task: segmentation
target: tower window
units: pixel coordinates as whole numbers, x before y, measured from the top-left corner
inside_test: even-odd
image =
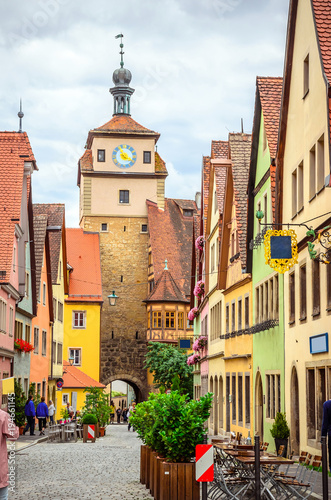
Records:
[[[102,223],[101,226],[101,231],[107,231],[107,223]]]
[[[143,154],[143,163],[151,163],[151,151],[144,151]]]
[[[303,69],[303,97],[304,97],[308,94],[309,90],[309,53],[304,60]]]
[[[147,233],[148,229],[147,224],[142,224],[141,227],[141,232],[143,233]]]
[[[98,150],[97,154],[98,162],[105,162],[105,150],[103,149],[98,149]]]
[[[129,190],[120,190],[119,193],[119,203],[129,204]]]

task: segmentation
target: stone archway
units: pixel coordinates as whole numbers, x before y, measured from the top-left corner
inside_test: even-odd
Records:
[[[144,368],[145,356],[147,352],[147,344],[146,340],[140,339],[134,339],[122,337],[114,339],[108,339],[101,342],[100,382],[106,385],[116,380],[121,380],[131,385],[134,389],[136,396],[136,401],[140,402],[148,398],[148,394],[152,391],[152,387],[148,387],[147,376],[147,369]]]
[[[263,441],[263,390],[261,374],[258,372],[256,376],[255,389],[255,433],[260,436],[260,441]]]
[[[291,450],[289,450],[297,456],[300,452],[300,421],[299,398],[299,392],[297,371],[295,366],[293,366],[291,376],[291,419],[290,430]]]
[[[130,375],[126,373],[119,373],[117,374],[109,377],[107,380],[103,381],[104,385],[107,385],[115,381],[115,380],[119,380],[124,382],[128,384],[133,388],[135,395],[135,399],[137,403],[141,402],[147,399],[148,395],[148,394],[145,393],[145,389],[140,382],[137,377],[133,377]]]

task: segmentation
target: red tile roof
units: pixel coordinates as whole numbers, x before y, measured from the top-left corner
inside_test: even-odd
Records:
[[[71,366],[68,361],[64,360],[63,363],[64,372],[63,375],[63,389],[70,388],[84,388],[92,386],[93,387],[105,388],[106,386],[102,384],[86,374],[75,366]]]
[[[114,132],[122,134],[132,134],[153,135],[159,137],[158,133],[144,127],[131,118],[131,116],[125,115],[115,115],[111,120],[94,130],[107,131]]]
[[[45,245],[46,232],[47,224],[47,215],[34,215],[33,218],[34,240],[35,255],[36,277],[36,297],[39,297],[40,292],[41,276],[43,262],[43,258]]]
[[[165,198],[165,209],[163,210],[157,207],[155,203],[147,201],[148,215],[148,221],[153,261],[155,280],[159,279],[164,269],[165,260],[167,259],[168,263],[168,268],[179,289],[183,292],[186,297],[190,297],[190,284],[192,257],[193,225],[193,218],[183,217],[179,205],[180,200],[169,199]],[[195,206],[194,202],[190,202],[190,206]],[[186,207],[187,200],[182,200]]]
[[[283,81],[283,77],[257,77],[257,87],[259,92],[266,134],[270,153],[271,159],[275,159],[277,151],[279,124],[280,112],[282,95]]]
[[[211,165],[209,156],[204,156],[203,158],[202,181],[202,189],[203,187],[202,200],[203,212],[202,217],[203,215],[203,224],[204,236],[206,233],[207,218],[208,210],[209,191],[210,175],[210,171]]]
[[[168,173],[167,171],[166,164],[162,158],[160,156],[158,152],[155,152],[155,172],[158,173]]]
[[[163,301],[172,302],[190,302],[185,296],[182,290],[180,290],[173,278],[169,270],[164,269],[160,277],[157,281],[152,291],[146,300],[146,302],[165,302]]]
[[[102,288],[99,237],[99,233],[89,233],[85,232],[80,228],[66,228],[67,255],[68,263],[73,269],[69,274],[69,293],[66,301],[102,302]]]
[[[51,262],[52,283],[57,284],[58,269],[59,265],[62,236],[62,231],[65,230],[64,224],[65,208],[65,204],[34,204],[33,209],[34,215],[47,215],[47,226],[53,228],[49,232]]]
[[[216,192],[219,214],[221,215],[223,214],[224,206],[225,191],[226,181],[226,171],[227,167],[219,165],[215,165],[214,167],[216,186]]]
[[[330,0],[312,0],[313,12],[316,28],[318,35],[318,39],[319,45],[324,71],[329,84],[329,89],[331,85],[331,4]],[[329,116],[330,128],[331,126],[331,100],[329,97]]]
[[[1,193],[0,210],[0,226],[1,230],[0,247],[0,269],[1,273],[0,282],[5,283],[9,283],[10,274],[12,265],[15,223],[20,224],[23,181],[24,167],[24,161],[32,161],[35,169],[37,169],[35,160],[27,134],[24,132],[20,133],[16,132],[0,132],[0,189]],[[28,191],[29,193],[30,180],[28,177]]]
[[[91,149],[86,149],[84,153],[81,157],[79,161],[81,171],[82,170],[93,170],[92,151]]]
[[[223,159],[227,159],[228,157],[228,141],[220,141],[212,140],[211,145],[211,159],[219,159],[219,158]]]
[[[243,270],[246,268],[246,246],[247,224],[247,204],[248,206],[247,190],[249,170],[251,151],[251,134],[236,133],[236,134],[230,132],[229,137],[230,155],[233,165],[232,169],[235,206],[236,210],[236,218],[239,241],[240,257]]]

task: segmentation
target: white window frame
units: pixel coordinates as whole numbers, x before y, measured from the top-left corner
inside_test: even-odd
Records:
[[[72,353],[70,352],[74,350],[73,355],[74,359],[73,364],[73,366],[81,366],[82,364],[82,348],[69,347],[68,350],[68,359],[70,359]],[[78,358],[78,361],[76,361],[76,354]]]
[[[86,311],[78,310],[72,312],[72,328],[75,329],[86,329]],[[75,315],[82,316],[82,318],[79,318],[77,327],[75,324]],[[81,322],[80,320],[82,319],[83,321]]]
[[[69,402],[70,404],[70,394],[68,393],[62,393],[62,406],[67,406],[65,405]]]

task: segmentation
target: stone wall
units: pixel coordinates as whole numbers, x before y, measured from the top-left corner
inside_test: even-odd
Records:
[[[141,231],[142,224],[147,224],[147,217],[116,217],[91,216],[82,218],[82,226],[85,231],[100,232],[100,246],[103,296],[104,303],[102,307],[101,318],[101,372],[100,381],[104,383],[117,379],[122,379],[120,374],[132,374],[136,379],[131,381],[136,384],[142,392],[146,393],[147,375],[146,370],[142,369],[146,348],[147,315],[144,301],[148,294],[148,247],[149,239],[148,234]],[[114,290],[118,298],[115,307],[110,306],[107,298]],[[107,231],[101,231],[101,224],[107,223]]]

